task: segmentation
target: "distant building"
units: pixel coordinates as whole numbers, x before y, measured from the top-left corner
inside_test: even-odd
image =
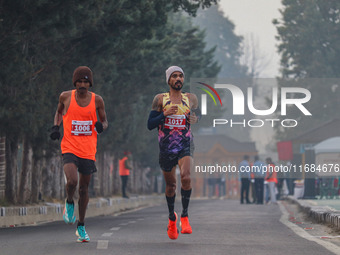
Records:
[[[197,197],[206,196],[217,196],[224,195],[229,198],[235,198],[239,196],[239,178],[237,172],[232,172],[232,170],[238,170],[238,165],[243,159],[244,155],[249,155],[252,161],[257,152],[254,142],[240,142],[234,139],[224,135],[196,135],[194,138],[195,147],[194,160],[194,170],[191,175],[192,177],[193,195]],[[221,172],[222,167],[225,172]],[[210,173],[211,170],[217,172]],[[225,186],[225,195],[223,190]]]
[[[330,138],[339,136],[340,124],[340,119],[336,118],[310,129],[291,138],[290,140],[292,144],[293,158],[290,163],[294,166],[303,166],[306,164],[315,164],[315,160],[314,145],[315,145],[325,140]],[[292,171],[287,174],[287,182],[290,193],[292,196],[294,186],[293,181],[296,179],[305,179],[305,197],[309,197],[313,198],[315,195],[315,180],[316,176],[315,172],[307,171],[309,172],[301,171]]]
[[[314,128],[310,129],[303,133],[296,136],[291,139],[292,143],[293,150],[294,156],[292,163],[298,165],[305,163],[305,151],[312,150],[313,146],[327,139],[334,137],[339,136],[340,124],[340,119],[334,119]]]

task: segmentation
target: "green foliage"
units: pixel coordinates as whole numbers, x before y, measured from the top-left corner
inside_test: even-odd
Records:
[[[216,50],[214,52],[214,58],[218,63],[221,67],[218,77],[235,78],[242,78],[247,77],[247,71],[246,67],[240,65],[240,58],[242,54],[241,50],[240,45],[243,39],[241,36],[235,35],[234,31],[235,25],[226,17],[224,17],[223,11],[219,10],[219,6],[215,5],[205,10],[199,10],[197,17],[193,20],[194,24],[205,30],[206,36],[204,40],[207,44],[207,48],[212,49],[210,48],[216,47]]]
[[[217,0],[209,1],[211,0],[170,0],[172,1],[168,1],[172,4],[172,10],[176,12],[182,9],[184,11],[193,16],[196,16],[196,12],[197,10],[200,6],[204,9],[209,7],[213,4],[217,4]]]
[[[277,20],[274,21],[277,27],[279,35],[278,38],[280,41],[279,50],[282,55],[281,63],[283,68],[283,77],[299,77],[330,78],[339,77],[339,71],[340,65],[339,56],[340,52],[339,39],[340,35],[339,20],[339,16],[340,2],[332,0],[328,1],[317,0],[313,1],[301,1],[283,0],[284,9],[282,12],[283,17],[282,24]]]
[[[112,151],[126,150],[127,149],[134,153],[134,158],[140,161],[143,165],[147,166],[158,167],[158,156],[157,131],[150,132],[146,128],[147,119],[151,108],[151,104],[155,95],[162,92],[168,91],[168,86],[165,81],[165,71],[168,66],[173,65],[179,65],[184,69],[185,75],[185,90],[189,91],[189,83],[191,75],[210,73],[215,77],[219,70],[218,66],[213,60],[213,56],[211,51],[205,51],[204,34],[196,28],[192,27],[189,19],[179,14],[174,13],[169,15],[169,19],[165,26],[159,27],[154,29],[152,38],[135,43],[135,53],[126,57],[123,68],[117,66],[117,72],[124,75],[117,76],[113,84],[118,84],[106,89],[112,89],[111,93],[104,93],[118,98],[106,100],[111,106],[106,106],[110,109],[109,118],[111,127],[114,131],[106,132],[104,141],[101,148],[108,148]]]
[[[207,49],[209,49],[213,55],[213,59],[220,67],[220,71],[218,74],[218,80],[226,83],[226,79],[236,85],[245,92],[249,84],[249,83],[239,78],[247,78],[247,67],[240,64],[240,58],[242,54],[241,43],[243,39],[241,36],[237,36],[234,31],[235,25],[230,21],[228,17],[225,17],[223,11],[219,9],[218,4],[207,9],[198,11],[197,17],[193,19],[193,23],[203,29],[206,35],[204,39]],[[211,126],[212,119],[216,118],[233,119],[237,121],[242,118],[238,116],[234,116],[231,110],[233,101],[230,93],[219,90],[220,95],[224,98],[224,108],[223,115],[214,116],[214,113],[210,112],[200,123],[202,127],[206,122]],[[247,140],[249,136],[249,129],[231,129],[221,128],[216,131],[241,140]],[[215,77],[212,75],[207,74],[206,76],[202,75],[196,77]],[[214,105],[210,105],[209,109],[213,109]]]
[[[210,60],[211,52],[204,52],[203,34],[189,25],[184,29],[178,22],[175,26],[168,17],[171,10],[176,12],[182,10],[194,16],[199,7],[208,7],[217,1],[199,0],[192,1],[184,0],[169,1],[133,0],[108,1],[102,0],[88,0],[84,1],[68,0],[51,1],[45,0],[12,1],[6,0],[0,2],[0,85],[3,92],[0,96],[0,135],[5,135],[8,139],[20,141],[27,136],[33,149],[35,159],[53,154],[59,147],[56,143],[49,140],[48,129],[52,125],[59,94],[63,91],[73,89],[71,82],[73,70],[80,65],[88,65],[94,71],[94,82],[93,91],[101,95],[104,99],[109,122],[109,130],[100,136],[99,149],[115,152],[127,148],[137,153],[148,152],[147,147],[151,133],[144,137],[147,115],[154,95],[167,88],[164,82],[164,71],[170,65],[175,63],[183,66],[189,74],[196,72],[210,72],[212,76],[217,73],[216,65]],[[173,32],[174,27],[179,30]],[[48,155],[43,155],[44,150]]]
[[[286,139],[331,119],[340,117],[339,111],[337,110],[339,94],[339,81],[331,78],[339,78],[340,58],[340,31],[339,22],[340,2],[335,0],[325,1],[320,0],[308,1],[283,0],[282,20],[273,20],[276,26],[279,34],[277,38],[280,42],[279,47],[279,51],[281,55],[282,78],[279,83],[280,87],[289,86],[297,86],[306,88],[310,90],[312,95],[312,100],[305,106],[312,113],[312,117],[305,117],[296,109],[289,109],[288,115],[299,120],[299,126],[293,130],[278,130],[278,136],[282,139]],[[313,78],[313,80],[302,81],[304,78]],[[284,80],[295,80],[290,83]]]

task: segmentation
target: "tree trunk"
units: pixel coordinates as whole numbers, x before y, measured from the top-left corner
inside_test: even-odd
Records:
[[[22,167],[21,171],[19,188],[18,199],[18,203],[20,204],[24,204],[29,196],[26,191],[28,191],[31,189],[27,189],[29,175],[32,167],[32,150],[30,149],[30,145],[26,136],[23,145]]]
[[[17,160],[18,144],[16,140],[13,140],[7,137],[6,138],[5,144],[6,148],[6,183],[5,194],[6,200],[10,203],[15,204],[16,202],[16,186],[17,164]]]
[[[110,178],[110,167],[112,163],[113,157],[109,154],[111,153],[105,152],[104,155],[103,169],[100,170],[103,171],[104,179],[103,185],[105,186],[103,188],[104,192],[104,196],[109,196],[110,194],[111,179]]]
[[[99,179],[99,185],[100,191],[99,195],[102,196],[104,196],[104,182],[105,177],[104,170],[104,153],[102,152],[103,153],[99,153],[98,156],[97,172]]]
[[[5,159],[6,153],[6,149],[5,151],[6,146],[5,141],[5,137],[0,137],[0,199],[4,199],[5,198],[6,178],[6,157]]]
[[[119,161],[118,153],[115,153],[113,163],[114,168],[113,170],[112,177],[113,175],[112,188],[113,194],[118,194],[120,190],[120,184],[119,167]]]
[[[32,173],[31,190],[32,188],[31,195],[31,203],[38,203],[39,199],[40,186],[41,180],[41,167],[42,161],[44,161],[44,159],[42,160],[32,160],[35,162],[31,165],[33,165]]]

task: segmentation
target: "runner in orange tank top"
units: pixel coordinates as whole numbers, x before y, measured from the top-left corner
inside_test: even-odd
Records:
[[[53,141],[60,138],[59,126],[63,123],[64,135],[61,144],[64,168],[64,172],[66,177],[66,189],[67,197],[64,210],[63,218],[66,223],[71,224],[75,222],[76,218],[74,214],[74,203],[73,198],[78,182],[78,170],[79,174],[79,198],[78,202],[79,212],[79,218],[76,233],[78,242],[88,242],[90,239],[85,229],[84,224],[86,210],[89,199],[88,192],[88,188],[92,174],[97,171],[95,164],[95,158],[97,143],[97,135],[108,127],[108,122],[106,116],[104,102],[101,96],[88,91],[89,87],[93,86],[93,78],[91,69],[85,66],[81,66],[76,68],[73,74],[73,83],[76,89],[75,90],[65,91],[60,94],[58,105],[54,120],[54,125],[50,136]],[[97,119],[97,111],[98,112],[99,122]]]

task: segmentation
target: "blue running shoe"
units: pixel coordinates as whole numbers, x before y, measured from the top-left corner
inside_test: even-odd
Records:
[[[77,242],[89,242],[90,240],[90,239],[85,229],[85,226],[77,226],[76,234],[78,237]]]
[[[74,224],[76,220],[76,216],[74,214],[74,203],[67,203],[67,199],[65,202],[65,203],[63,215],[63,218],[66,224]]]

